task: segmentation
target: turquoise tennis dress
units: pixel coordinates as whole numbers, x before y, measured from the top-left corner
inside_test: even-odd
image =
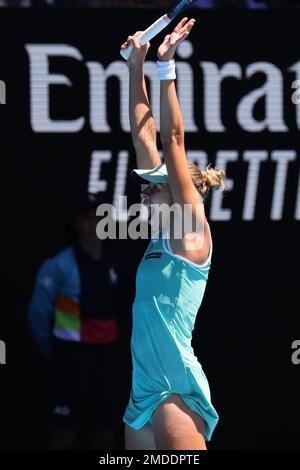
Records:
[[[218,415],[212,404],[208,381],[191,345],[192,334],[197,314],[203,298],[211,262],[212,250],[212,241],[208,259],[203,265],[197,265],[173,253],[169,238],[151,239],[137,271],[136,282],[136,294],[133,306],[133,325],[131,339],[131,348],[133,371],[130,398],[122,420],[136,430],[147,424],[152,424],[152,415],[158,406],[172,394],[178,394],[190,409],[202,416],[206,423],[206,438],[208,442],[218,421]]]

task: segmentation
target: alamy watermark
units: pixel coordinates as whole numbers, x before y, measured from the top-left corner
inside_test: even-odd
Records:
[[[295,365],[299,365],[300,363],[300,340],[294,340],[291,346],[292,349],[295,350],[292,354],[291,359],[293,364]]]
[[[0,365],[5,365],[6,363],[6,345],[4,341],[0,340]]]
[[[4,81],[0,80],[0,104],[6,104],[6,85]]]
[[[102,240],[109,239],[149,239],[168,238],[172,227],[172,236],[175,239],[185,239],[185,246],[187,250],[202,249],[204,241],[204,226],[201,221],[203,218],[203,204],[199,203],[195,205],[174,203],[171,206],[165,203],[159,204],[152,204],[147,207],[141,203],[137,203],[127,207],[127,196],[119,196],[117,206],[109,203],[101,204],[97,207],[96,215],[102,218],[97,224],[96,231],[98,238]]]

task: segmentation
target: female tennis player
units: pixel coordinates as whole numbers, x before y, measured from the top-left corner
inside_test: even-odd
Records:
[[[210,439],[219,418],[211,402],[209,384],[191,345],[192,333],[197,313],[203,298],[212,257],[212,242],[209,225],[206,218],[203,202],[210,188],[224,188],[224,170],[209,167],[203,171],[188,163],[185,151],[183,122],[175,88],[175,64],[173,58],[177,47],[189,34],[195,23],[194,19],[184,18],[170,35],[166,36],[158,51],[158,73],[161,96],[160,110],[161,126],[160,135],[163,149],[164,163],[160,160],[156,144],[156,130],[148,98],[143,70],[143,65],[150,43],[142,47],[139,40],[140,32],[128,37],[122,48],[133,45],[133,51],[128,62],[130,78],[130,98],[129,107],[132,138],[136,152],[138,169],[132,171],[132,176],[143,185],[142,196],[144,204],[150,208],[155,204],[173,204],[190,208],[196,230],[188,233],[184,230],[181,238],[175,237],[175,220],[172,216],[167,232],[157,239],[152,238],[138,268],[136,283],[136,294],[133,306],[133,327],[131,341],[133,372],[131,395],[123,419],[125,423],[125,447],[130,450],[137,449],[149,450],[155,449],[190,450],[206,449],[206,442]]]

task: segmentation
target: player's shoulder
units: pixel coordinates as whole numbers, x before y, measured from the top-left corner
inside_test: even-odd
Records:
[[[45,259],[44,265],[45,267],[52,268],[58,268],[63,269],[67,266],[69,266],[75,262],[75,260],[74,251],[72,246],[68,246],[51,257],[46,260]]]

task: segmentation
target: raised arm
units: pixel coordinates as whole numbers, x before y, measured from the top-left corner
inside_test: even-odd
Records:
[[[184,214],[188,214],[193,224],[193,228],[187,227],[183,224],[184,231],[181,239],[176,239],[171,233],[171,245],[174,252],[196,263],[203,263],[207,258],[210,246],[210,241],[207,228],[205,222],[205,216],[204,207],[193,181],[189,168],[184,145],[184,126],[176,91],[174,79],[160,79],[160,96],[161,138],[164,157],[167,167],[173,200],[173,202],[179,204]],[[164,41],[158,50],[158,56],[159,62],[167,62],[173,59],[177,47],[188,35],[194,25],[195,21],[184,18],[177,26],[171,35],[167,35]],[[166,65],[172,67],[172,62]],[[160,68],[165,66],[163,64],[159,64]]]
[[[133,37],[129,36],[127,41],[121,47],[125,48],[132,44],[134,49],[128,62],[129,74],[129,110],[131,133],[133,144],[135,148],[137,161],[137,167],[141,169],[150,169],[160,164],[161,160],[158,153],[156,141],[157,141],[156,130],[155,124],[151,109],[147,92],[143,68],[145,57],[150,46],[149,42],[146,46],[141,46],[139,42],[139,38],[143,32],[137,32]]]
[[[170,184],[174,202],[182,204],[187,204],[198,205],[199,201],[199,194],[196,189],[189,171],[184,144],[184,128],[174,80],[161,80],[160,84],[160,105],[161,127],[160,133],[164,156],[166,163],[170,180]],[[158,57],[159,61],[167,61],[172,60],[178,45],[187,37],[195,22],[195,20],[184,18],[177,26],[171,35],[167,35],[164,41],[158,50]]]

